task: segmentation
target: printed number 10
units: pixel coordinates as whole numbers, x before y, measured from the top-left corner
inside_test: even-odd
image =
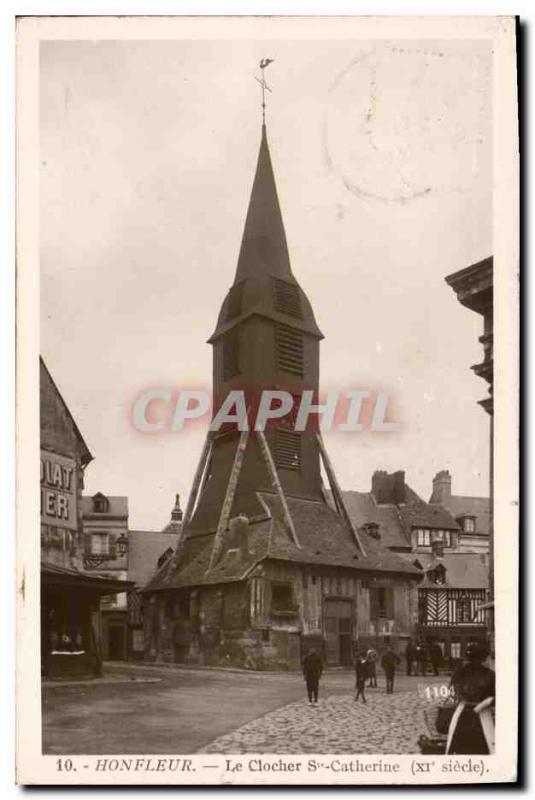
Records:
[[[72,771],[73,767],[72,761],[71,759],[67,759],[63,760],[60,758],[61,759],[57,759],[56,766],[57,764],[57,770],[60,771]]]

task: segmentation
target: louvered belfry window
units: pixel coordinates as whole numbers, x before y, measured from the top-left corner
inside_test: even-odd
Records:
[[[279,428],[276,430],[275,447],[275,461],[277,467],[301,470],[301,434]]]
[[[240,372],[240,341],[236,331],[231,331],[226,337],[223,342],[222,375],[223,380],[227,380]]]
[[[276,334],[277,368],[301,377],[303,376],[304,364],[304,348],[303,335],[301,331],[282,324],[277,324]]]
[[[302,312],[300,302],[299,287],[282,279],[274,278],[275,308],[278,312],[284,313],[302,319]]]
[[[241,281],[238,283],[233,285],[229,291],[228,296],[226,312],[226,322],[240,315],[242,310],[243,293],[245,281]]]

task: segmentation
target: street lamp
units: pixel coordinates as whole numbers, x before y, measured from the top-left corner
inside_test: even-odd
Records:
[[[128,540],[127,536],[123,533],[116,541],[117,552],[120,556],[124,556],[128,550]]]

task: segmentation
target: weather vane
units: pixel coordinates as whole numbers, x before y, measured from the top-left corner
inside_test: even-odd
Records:
[[[261,70],[261,78],[255,77],[255,78],[262,88],[262,114],[263,124],[265,124],[265,110],[266,106],[265,101],[265,91],[267,90],[271,93],[272,91],[266,83],[264,76],[264,71],[267,66],[275,60],[264,57],[260,62],[259,66]]]

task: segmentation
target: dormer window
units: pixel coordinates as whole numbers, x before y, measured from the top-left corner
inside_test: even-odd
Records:
[[[431,533],[429,529],[417,529],[417,546],[424,546],[429,547],[431,544]]]
[[[465,515],[457,519],[461,525],[463,532],[468,533],[475,533],[476,529],[476,517],[469,515]]]
[[[99,493],[93,497],[93,508],[96,513],[107,513],[109,510],[109,500],[101,493]]]
[[[368,535],[376,539],[380,539],[380,531],[378,523],[374,522],[370,522],[362,524],[362,531]]]
[[[417,529],[416,534],[417,534],[416,538],[417,546],[422,547],[431,547],[434,542],[438,542],[442,544],[442,546],[448,548],[452,546],[451,531],[449,530],[435,529]]]

